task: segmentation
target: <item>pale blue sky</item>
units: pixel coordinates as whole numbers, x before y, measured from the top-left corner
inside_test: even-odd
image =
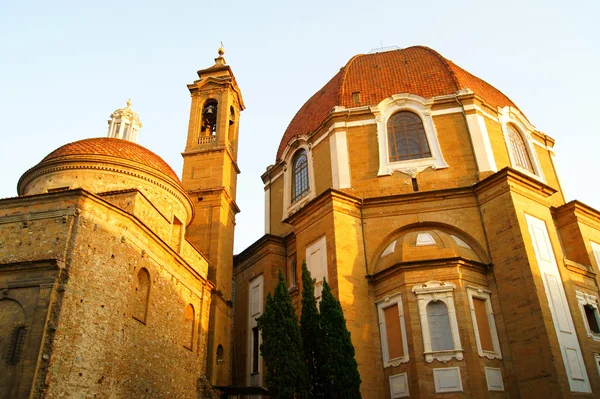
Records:
[[[555,139],[558,165],[569,200],[576,198],[600,210],[600,189],[594,178],[597,172],[600,131],[598,123],[600,44],[599,1],[526,1],[481,2],[453,1],[406,2],[402,1],[309,1],[298,2],[252,1],[207,2],[203,1],[104,1],[100,2],[30,1],[4,1],[0,3],[0,115],[2,139],[0,146],[0,197],[15,196],[18,177],[59,145],[84,138],[106,136],[108,116],[130,97],[144,124],[138,142],[163,157],[180,175],[190,104],[187,85],[197,78],[196,70],[212,65],[220,40],[225,43],[227,63],[233,68],[247,107],[241,116],[238,203],[242,211],[238,216],[235,248],[237,253],[263,235],[263,188],[260,176],[273,161],[281,136],[297,109],[353,56],[381,46],[426,45],[503,91],[515,102],[534,125]]]

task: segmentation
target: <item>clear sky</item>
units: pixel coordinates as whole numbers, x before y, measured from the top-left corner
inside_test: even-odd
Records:
[[[599,101],[600,29],[600,2],[596,0],[570,2],[549,0],[543,1],[375,1],[185,1],[20,1],[0,1],[0,197],[15,196],[18,177],[58,146],[84,138],[106,136],[108,115],[131,98],[133,109],[139,113],[144,126],[137,142],[162,156],[180,175],[191,100],[186,85],[197,79],[196,70],[213,65],[220,40],[225,43],[225,58],[235,73],[247,107],[240,119],[238,204],[242,212],[238,215],[235,248],[237,253],[263,235],[264,193],[260,176],[273,161],[282,135],[295,112],[354,55],[382,46],[427,45],[508,95],[536,127],[555,139],[559,170],[568,199],[578,199],[600,210],[600,185],[596,182],[600,155]]]

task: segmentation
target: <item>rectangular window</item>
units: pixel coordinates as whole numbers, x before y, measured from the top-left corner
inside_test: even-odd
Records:
[[[263,309],[263,275],[260,275],[250,281],[248,288],[248,320],[247,353],[247,386],[258,386],[263,384],[261,371],[262,365],[262,361],[260,355],[261,336],[256,319],[261,316]]]
[[[311,275],[315,282],[315,296],[319,302],[320,301],[323,284],[322,283],[324,278],[327,277],[327,265],[326,242],[326,237],[324,236],[319,239],[307,247],[306,250],[307,267],[311,274]]]
[[[473,302],[476,321],[478,328],[479,336],[481,343],[482,350],[487,351],[494,351],[491,332],[486,307],[486,301],[485,299],[473,297]]]
[[[501,351],[491,304],[490,294],[491,292],[482,288],[468,286],[467,291],[469,304],[473,325],[477,348],[479,356],[491,359],[496,358],[501,358]]]
[[[406,333],[403,315],[401,293],[396,293],[391,296],[387,296],[376,304],[378,312],[382,353],[384,367],[397,366],[401,363],[408,362],[409,359],[406,338]]]
[[[399,358],[404,357],[403,342],[400,326],[399,312],[397,302],[391,306],[384,309],[386,332],[388,339],[388,355],[390,359]]]

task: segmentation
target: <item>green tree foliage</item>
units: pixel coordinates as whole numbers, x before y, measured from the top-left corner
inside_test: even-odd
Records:
[[[300,398],[305,397],[306,388],[308,379],[302,346],[300,329],[297,318],[287,286],[281,270],[279,270],[279,282],[275,288],[274,295],[268,294],[264,312],[257,320],[258,326],[262,333],[261,354],[265,362],[266,368],[265,384],[272,397],[284,399]]]
[[[300,321],[302,339],[307,370],[310,384],[309,392],[311,398],[322,398],[323,396],[320,381],[319,358],[319,339],[321,335],[320,320],[320,315],[317,309],[317,303],[314,294],[314,285],[312,277],[306,266],[306,261],[302,262],[302,311]]]
[[[347,328],[340,302],[332,294],[329,286],[325,280],[323,284],[322,299],[320,304],[321,334],[319,345],[320,370],[323,396],[329,398],[341,398],[348,399],[361,398],[360,389],[361,381],[355,357],[355,351],[351,341],[350,333]]]

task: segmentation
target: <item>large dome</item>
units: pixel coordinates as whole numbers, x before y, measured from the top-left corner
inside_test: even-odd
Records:
[[[279,161],[289,141],[298,135],[310,133],[320,126],[335,106],[342,106],[347,108],[376,105],[393,94],[405,93],[414,94],[427,98],[443,95],[455,95],[460,89],[468,88],[489,104],[497,107],[516,106],[507,96],[489,84],[466,71],[428,47],[416,46],[404,49],[368,54],[356,55],[321,89],[304,104],[291,121],[280,143],[277,155]],[[358,102],[353,97],[353,93],[360,93]]]
[[[49,154],[40,162],[40,164],[61,159],[61,158],[80,155],[85,156],[91,155],[98,156],[104,156],[120,158],[139,163],[143,165],[154,169],[168,176],[180,184],[181,183],[178,177],[171,167],[160,157],[151,151],[142,146],[127,140],[112,138],[92,138],[78,141],[67,144],[60,147]]]
[[[163,216],[168,220],[173,214],[181,221],[190,222],[193,215],[193,209],[191,201],[177,175],[165,161],[151,151],[135,143],[126,140],[114,138],[92,138],[69,143],[51,152],[36,165],[24,173],[17,185],[19,195],[31,195],[80,188],[97,195],[136,190],[157,209],[164,211]]]

